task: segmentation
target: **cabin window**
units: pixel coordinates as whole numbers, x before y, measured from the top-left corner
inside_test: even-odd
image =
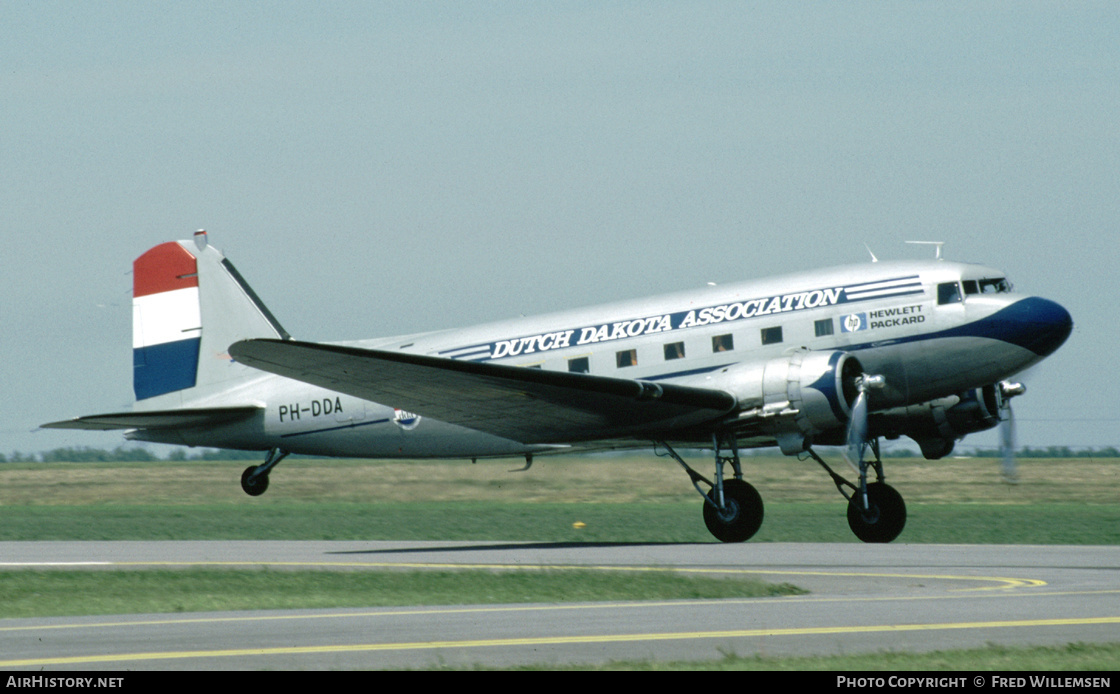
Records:
[[[633,366],[637,365],[637,358],[636,349],[631,349],[629,350],[623,350],[616,353],[616,363],[618,368]]]
[[[961,302],[962,300],[959,286],[957,282],[947,282],[938,285],[938,301],[939,305]]]
[[[822,337],[834,335],[834,326],[833,319],[829,318],[815,321],[814,325],[816,337]]]
[[[685,357],[685,348],[683,342],[675,342],[664,345],[664,356],[666,361],[671,360],[680,359]]]
[[[783,342],[782,327],[763,328],[761,331],[761,336],[762,344],[766,345],[779,343]]]
[[[578,373],[589,373],[589,357],[576,357],[568,360],[568,368],[569,372]]]
[[[712,337],[712,342],[713,352],[722,352],[734,350],[733,339],[732,334],[725,334]]]

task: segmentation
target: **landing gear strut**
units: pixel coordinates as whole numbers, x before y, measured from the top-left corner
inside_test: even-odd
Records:
[[[709,481],[686,464],[676,451],[664,441],[657,442],[688,474],[694,486],[704,499],[703,515],[706,526],[713,535],[722,542],[744,542],[757,532],[763,520],[764,512],[762,499],[754,487],[742,479],[742,470],[734,435],[728,435],[726,443],[730,455],[721,455],[721,440],[719,434],[713,434],[713,441],[715,461],[715,483]],[[726,462],[732,465],[734,478],[725,481],[723,475]],[[708,492],[700,487],[701,482],[708,486]]]
[[[275,447],[269,451],[264,463],[258,466],[250,466],[243,471],[241,478],[241,485],[246,494],[253,496],[259,496],[267,490],[269,482],[269,472],[282,460],[287,456],[288,452]]]
[[[809,447],[808,454],[829,473],[841,494],[848,499],[847,519],[852,532],[861,540],[868,543],[887,543],[897,538],[904,528],[906,520],[906,508],[902,497],[894,488],[886,484],[877,439],[871,439],[868,444],[874,454],[874,461],[864,461],[862,451],[858,457],[859,483],[855,485],[836,473]],[[869,467],[873,467],[876,474],[876,482],[867,483],[867,472]]]

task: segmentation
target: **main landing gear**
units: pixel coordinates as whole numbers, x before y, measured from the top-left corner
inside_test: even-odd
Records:
[[[243,471],[241,478],[241,485],[244,492],[251,496],[259,496],[267,490],[269,482],[269,472],[283,459],[287,456],[288,452],[275,447],[269,451],[264,463],[258,466],[250,466]]]
[[[763,521],[764,511],[762,498],[754,487],[742,479],[742,471],[736,443],[732,434],[722,443],[719,434],[713,434],[716,481],[713,483],[688,466],[675,450],[664,441],[657,442],[689,475],[693,485],[704,498],[703,517],[708,530],[721,542],[744,542],[757,532]],[[734,479],[724,480],[724,465],[731,462]],[[721,454],[721,443],[727,444],[727,450],[731,454],[726,456]],[[700,487],[701,482],[708,486],[708,492]]]
[[[836,473],[810,448],[806,452],[828,472],[840,493],[848,499],[847,519],[852,532],[861,540],[868,543],[888,543],[897,538],[904,528],[906,521],[906,508],[902,496],[892,487],[886,484],[877,439],[872,439],[866,444],[874,454],[874,461],[865,461],[861,450],[858,456],[858,463],[853,463],[859,471],[859,484],[854,484]],[[869,466],[875,469],[876,481],[868,484],[867,475]]]
[[[764,514],[763,502],[757,490],[743,479],[740,460],[734,435],[714,434],[715,482],[711,481],[692,469],[668,443],[661,441],[655,442],[687,472],[694,486],[704,499],[703,517],[708,530],[721,542],[742,542],[751,538],[760,529]],[[811,447],[806,452],[829,473],[841,494],[848,500],[847,518],[850,528],[860,540],[870,543],[887,543],[898,537],[906,523],[906,507],[901,495],[885,482],[877,438],[866,443],[874,453],[874,461],[864,461],[861,451],[858,457],[859,484],[850,482],[832,470]],[[724,468],[728,462],[733,468],[733,478],[724,480]],[[867,474],[869,468],[875,469],[876,481],[868,483]]]

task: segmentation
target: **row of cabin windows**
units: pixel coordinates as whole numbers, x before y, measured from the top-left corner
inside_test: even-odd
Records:
[[[629,349],[616,352],[616,368],[635,367],[638,363],[637,349]],[[712,337],[712,353],[718,353],[734,350],[734,339],[732,334],[723,334]],[[781,326],[761,329],[761,345],[780,344],[783,340],[783,329]],[[663,345],[665,361],[685,358],[685,345],[683,340]],[[589,357],[584,356],[568,359],[568,371],[578,373],[588,373],[590,369]],[[816,338],[834,335],[833,319],[816,320],[814,325]]]

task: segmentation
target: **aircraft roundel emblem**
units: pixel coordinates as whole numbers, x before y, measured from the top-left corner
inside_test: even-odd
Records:
[[[417,427],[421,419],[419,415],[396,408],[394,408],[394,423],[404,430],[411,430]]]

